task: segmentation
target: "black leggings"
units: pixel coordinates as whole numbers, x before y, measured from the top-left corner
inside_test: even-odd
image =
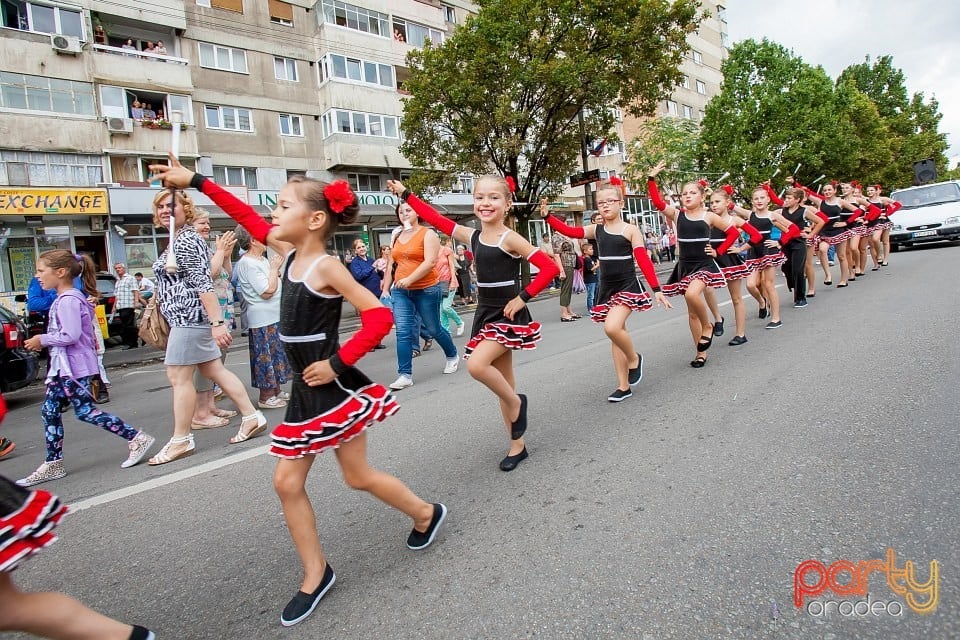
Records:
[[[794,303],[806,298],[806,286],[805,269],[807,254],[807,248],[804,242],[800,241],[792,241],[785,247],[782,250],[787,259],[782,268],[783,272],[786,277],[788,286],[793,291]]]

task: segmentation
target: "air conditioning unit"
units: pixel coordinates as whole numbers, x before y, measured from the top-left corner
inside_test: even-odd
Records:
[[[73,55],[78,55],[81,51],[81,44],[79,38],[72,36],[68,36],[56,34],[51,34],[50,38],[52,48],[58,53]]]
[[[133,121],[131,118],[109,117],[106,119],[108,131],[113,134],[131,134],[133,131]]]

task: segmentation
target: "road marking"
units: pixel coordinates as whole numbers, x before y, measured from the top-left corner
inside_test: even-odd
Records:
[[[115,490],[70,504],[70,512],[76,512],[109,503],[184,480],[230,465],[245,461],[266,454],[270,445],[266,445],[227,456],[167,475],[152,479],[133,485]]]

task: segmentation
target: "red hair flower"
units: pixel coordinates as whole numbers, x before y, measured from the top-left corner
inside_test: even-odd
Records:
[[[612,185],[617,186],[621,186],[624,184],[622,180],[618,177],[615,175],[611,175],[609,178],[609,183]]]
[[[697,181],[699,182],[698,183],[701,187],[706,188],[709,186],[709,182],[705,179],[701,179]]]
[[[730,196],[734,196],[734,189],[732,185],[728,184],[725,184],[720,188]]]
[[[508,175],[504,178],[506,183],[511,194],[515,194],[517,189],[517,185],[513,177]]]
[[[850,183],[852,187],[857,188],[861,188],[862,185],[856,180],[852,180]]]
[[[353,205],[357,198],[350,188],[349,184],[343,180],[336,180],[326,186],[323,190],[323,196],[327,200],[330,210],[336,214],[340,214],[349,206]]]

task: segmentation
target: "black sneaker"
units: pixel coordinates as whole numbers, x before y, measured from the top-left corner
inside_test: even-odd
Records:
[[[336,576],[328,562],[326,566],[323,578],[317,589],[311,595],[300,590],[285,607],[280,619],[281,625],[287,627],[295,625],[303,620],[311,614],[319,602],[335,582]]]
[[[521,401],[520,409],[517,420],[511,424],[511,439],[516,440],[522,438],[527,428],[527,396],[524,394],[518,394]]]
[[[806,299],[802,299],[797,301],[794,303],[794,308],[804,308],[808,306],[808,302]]]
[[[447,508],[441,503],[433,503],[434,512],[429,526],[425,532],[419,532],[414,528],[408,537],[407,544],[408,548],[415,550],[420,550],[429,546],[433,541],[440,526],[444,520],[447,514]]]
[[[764,306],[759,309],[758,315],[759,319],[764,319],[766,318],[768,314],[768,310],[766,306]]]
[[[628,370],[628,380],[630,385],[633,386],[637,384],[641,381],[643,373],[642,369],[643,365],[642,354],[637,353],[639,360],[638,364],[636,368],[632,368]]]
[[[738,346],[744,344],[748,342],[747,338],[744,336],[735,336],[728,342],[729,346]]]
[[[714,330],[714,337],[721,337],[724,333],[724,319],[722,318],[713,324]]]
[[[620,402],[632,396],[632,392],[630,389],[622,390],[618,388],[608,396],[608,402]]]
[[[153,632],[146,628],[138,625],[133,625],[132,631],[129,637],[129,640],[155,640],[156,636]]]
[[[782,325],[782,321],[770,321],[765,327],[765,329],[777,329],[781,327]]]

